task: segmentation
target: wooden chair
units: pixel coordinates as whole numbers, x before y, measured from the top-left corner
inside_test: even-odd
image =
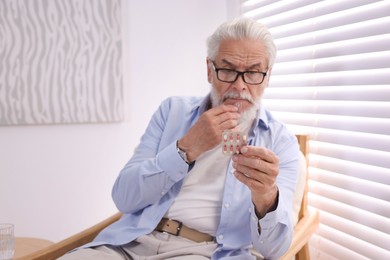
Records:
[[[93,226],[76,234],[57,243],[55,243],[35,252],[16,259],[17,260],[53,260],[58,258],[71,250],[90,242],[95,238],[100,231],[109,225],[116,221],[121,217],[122,213],[118,212],[112,216]]]
[[[71,250],[92,241],[100,231],[120,218],[122,214],[117,212],[116,214],[101,222],[89,228],[66,239],[23,257],[17,260],[49,260],[56,259]],[[299,213],[299,219],[294,229],[294,235],[292,243],[288,251],[281,259],[290,259],[294,256],[298,259],[309,259],[308,241],[316,229],[319,223],[319,214],[317,210],[309,212],[307,208],[307,179],[306,177],[305,185],[305,189]],[[297,135],[298,140],[300,147],[305,159],[307,158],[308,150],[308,135]]]
[[[294,228],[294,235],[289,250],[279,259],[284,260],[291,259],[295,256],[295,260],[303,260],[310,259],[308,242],[310,238],[316,230],[319,224],[319,212],[316,208],[310,211],[307,206],[308,200],[308,175],[307,171],[308,145],[309,139],[308,135],[299,135],[298,133],[297,137],[301,152],[306,160],[306,175],[304,185],[304,190],[300,209],[298,215],[298,221]]]

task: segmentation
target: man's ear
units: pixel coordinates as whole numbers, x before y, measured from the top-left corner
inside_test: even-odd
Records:
[[[266,85],[264,86],[268,87],[270,78],[271,77],[272,69],[274,67],[270,67],[268,70],[266,80]]]
[[[212,72],[210,62],[211,62],[207,57],[206,61],[207,71],[207,75],[208,81],[211,85],[212,75],[211,77]]]

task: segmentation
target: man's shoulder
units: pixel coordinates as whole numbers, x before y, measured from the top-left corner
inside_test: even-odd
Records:
[[[172,96],[167,98],[161,103],[164,105],[166,105],[170,107],[171,108],[179,108],[183,109],[188,108],[192,109],[200,106],[200,105],[205,97],[199,96]]]
[[[287,124],[276,117],[273,114],[270,110],[264,108],[264,114],[266,118],[268,127],[270,128],[275,135],[280,137],[284,136],[285,138],[289,138],[294,137],[294,135],[290,129],[289,129]]]
[[[165,101],[172,102],[177,103],[175,102],[182,103],[197,103],[201,102],[204,98],[204,96],[171,96],[167,98],[166,97]]]
[[[280,120],[280,119],[275,116],[273,112],[266,108],[263,108],[263,112],[261,116],[262,117],[270,124],[280,125],[282,126],[286,124]]]

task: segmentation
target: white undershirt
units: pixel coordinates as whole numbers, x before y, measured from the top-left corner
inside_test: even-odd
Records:
[[[165,215],[165,217],[181,221],[187,226],[208,234],[215,235],[219,222],[225,181],[228,164],[231,157],[223,154],[222,149],[222,143],[213,149],[206,152],[197,158],[194,168],[190,171],[184,180],[182,188],[170,208]],[[248,133],[249,125],[246,127],[239,127],[246,133]]]
[[[199,231],[215,235],[217,227],[219,223],[222,200],[223,191],[225,180],[227,167],[230,156],[223,155],[221,145],[219,145],[213,149],[204,153],[197,159],[193,169],[188,174],[184,180],[181,190],[166,214],[166,217],[182,221],[186,225]]]

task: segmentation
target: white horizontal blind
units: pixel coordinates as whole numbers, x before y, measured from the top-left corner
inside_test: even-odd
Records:
[[[320,227],[310,242],[311,257],[315,259],[390,259],[390,1],[356,0],[330,0],[324,1],[302,0],[279,1],[267,0],[249,0],[241,2],[241,11],[243,15],[257,19],[268,26],[275,39],[278,50],[277,59],[273,69],[269,87],[266,91],[264,104],[273,111],[275,116],[285,122],[296,131],[309,133],[311,137],[309,161],[309,205],[320,210]]]

